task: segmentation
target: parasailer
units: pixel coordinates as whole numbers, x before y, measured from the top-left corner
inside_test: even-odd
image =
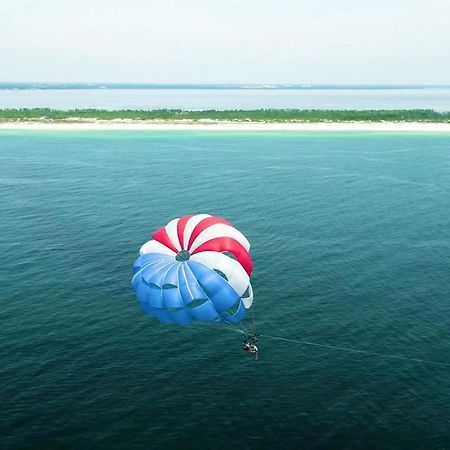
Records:
[[[245,338],[243,342],[243,350],[246,351],[250,351],[254,356],[255,360],[258,360],[258,350],[259,352],[257,345],[256,345],[258,340],[256,334],[252,333],[248,333]]]
[[[255,344],[251,344],[250,347],[250,352],[254,355],[254,359],[257,360],[258,360],[258,348]]]
[[[134,263],[133,270],[132,286],[143,311],[164,323],[173,323],[183,326],[196,321],[236,324],[244,319],[246,310],[253,305],[253,293],[250,277],[253,268],[249,251],[250,245],[246,237],[225,219],[207,214],[196,214],[174,219],[165,226],[154,232],[151,239],[142,245],[139,256]]]

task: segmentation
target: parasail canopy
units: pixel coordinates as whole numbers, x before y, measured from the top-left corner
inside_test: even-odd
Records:
[[[152,238],[140,248],[140,254],[133,266],[132,286],[143,310],[163,323],[175,323],[185,326],[193,321],[220,322],[240,322],[245,316],[245,310],[251,307],[253,300],[253,293],[250,278],[253,267],[249,253],[250,245],[246,237],[229,222],[222,218],[205,214],[196,214],[174,219],[165,226],[153,233]]]

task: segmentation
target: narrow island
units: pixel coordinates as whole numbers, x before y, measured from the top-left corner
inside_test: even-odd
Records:
[[[429,109],[391,110],[311,110],[289,109],[229,110],[204,110],[198,111],[171,109],[145,110],[121,110],[83,109],[63,110],[44,108],[33,108],[29,109],[0,109],[0,128],[69,129],[196,129],[241,130],[358,130],[413,131],[450,131],[450,112],[440,112]]]

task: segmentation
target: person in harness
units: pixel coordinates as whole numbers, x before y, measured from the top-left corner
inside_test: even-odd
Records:
[[[258,347],[254,344],[250,344],[250,352],[254,355],[254,359],[257,360],[258,360]]]
[[[256,344],[257,344],[257,338],[256,334],[247,334],[247,335],[243,342],[243,349],[244,351],[248,351],[254,355],[255,360],[258,360],[258,348]]]

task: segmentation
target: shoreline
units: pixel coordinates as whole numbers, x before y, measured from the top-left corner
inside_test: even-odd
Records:
[[[0,122],[0,130],[47,130],[106,131],[110,130],[121,131],[230,131],[369,131],[392,132],[450,132],[450,123],[428,122],[240,122],[205,120],[201,121],[156,121],[111,120],[107,121],[52,122],[29,122],[25,121],[15,122]]]

